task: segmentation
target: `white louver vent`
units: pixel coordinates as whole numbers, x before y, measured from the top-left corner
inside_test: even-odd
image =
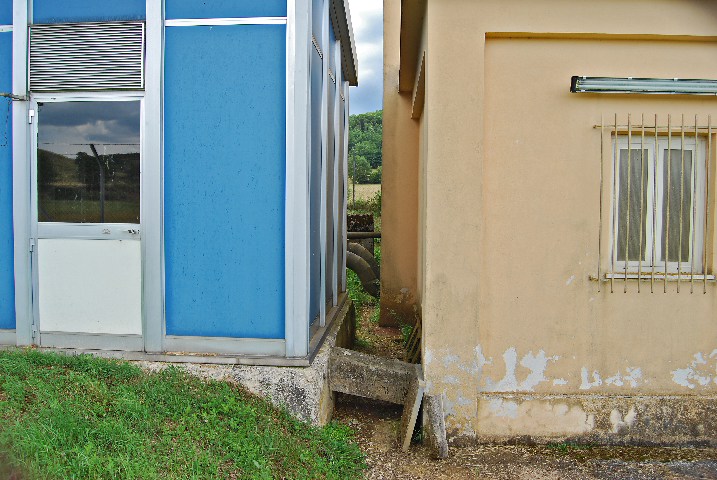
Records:
[[[144,73],[143,75],[145,32],[144,23],[91,23],[35,25],[30,28],[30,90],[36,92],[118,90],[140,90],[144,88]]]

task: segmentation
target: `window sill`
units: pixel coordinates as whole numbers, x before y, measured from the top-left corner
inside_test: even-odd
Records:
[[[717,278],[715,275],[691,274],[689,272],[673,273],[655,272],[654,275],[650,272],[644,272],[641,274],[628,272],[626,276],[625,272],[619,272],[615,273],[605,273],[600,280],[604,282],[608,282],[612,280],[625,280],[627,276],[627,280],[651,281],[653,279],[656,281],[665,281],[665,277],[668,282],[679,282],[689,283],[693,281],[698,282],[702,282],[706,281],[712,283],[716,282]],[[590,281],[598,281],[597,276],[590,275]]]

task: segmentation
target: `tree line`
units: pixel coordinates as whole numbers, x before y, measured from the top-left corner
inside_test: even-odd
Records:
[[[351,115],[349,119],[349,175],[355,182],[360,184],[364,183],[377,184],[381,183],[382,159],[382,110],[373,112]]]

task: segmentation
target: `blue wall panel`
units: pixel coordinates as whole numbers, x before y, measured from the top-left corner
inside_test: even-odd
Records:
[[[320,44],[323,35],[322,31],[323,27],[323,10],[324,0],[312,0],[312,32],[314,36],[318,39]],[[324,49],[323,44],[320,48]]]
[[[166,30],[165,94],[165,220],[167,334],[248,338],[284,338],[284,265],[286,92],[285,47],[286,26],[281,25],[256,26],[172,27]]]
[[[11,25],[13,22],[13,0],[0,0],[0,25]]]
[[[310,313],[311,322],[315,321],[320,312],[321,296],[321,259],[320,236],[321,202],[321,173],[322,151],[321,119],[322,111],[322,92],[323,78],[322,61],[316,50],[312,50],[311,63],[311,137],[310,182]]]
[[[205,0],[201,1],[193,0],[166,0],[166,19],[218,18],[251,17],[276,16],[283,17],[287,15],[287,0]]]
[[[14,269],[12,179],[12,158],[11,103],[8,99],[2,98],[0,102],[0,329],[15,329]],[[0,92],[10,92],[12,88],[12,32],[0,33]]]
[[[334,247],[333,230],[334,232],[333,213],[334,183],[334,157],[335,153],[334,132],[334,97],[336,93],[336,87],[333,81],[329,78],[328,84],[329,88],[328,99],[328,142],[326,170],[327,172],[327,199],[325,215],[326,215],[327,235],[326,243],[327,247],[327,259],[325,273],[327,279],[325,287],[327,305],[333,305],[333,267]]]
[[[131,20],[146,19],[146,7],[145,0],[33,0],[33,23],[51,23],[74,22]]]

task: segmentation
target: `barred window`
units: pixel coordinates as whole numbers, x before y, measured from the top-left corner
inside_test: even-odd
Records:
[[[637,291],[641,292],[640,281],[650,281],[650,291],[654,291],[656,281],[664,282],[664,291],[667,292],[667,283],[675,280],[678,293],[682,282],[690,282],[690,292],[695,292],[695,284],[700,281],[706,294],[707,283],[716,281],[707,262],[708,231],[710,227],[710,171],[713,154],[713,130],[711,116],[701,120],[697,115],[689,123],[683,115],[676,122],[670,114],[663,117],[654,115],[646,123],[647,116],[641,116],[641,121],[633,122],[630,114],[621,119],[616,114],[613,122],[608,124],[603,120],[600,125],[602,143],[601,168],[600,235],[600,256],[606,255],[607,271],[601,272],[602,259],[598,261],[598,279],[610,281],[610,291],[614,291],[615,279],[625,281],[624,292],[628,291],[627,280],[637,280]],[[604,230],[609,244],[602,243]]]
[[[636,273],[642,269],[651,271],[653,265],[659,273],[703,272],[705,213],[705,139],[684,138],[680,135],[648,137],[643,140],[641,135],[629,139],[625,135],[617,137],[618,163],[615,195],[617,202],[613,228],[613,253],[618,270]]]

